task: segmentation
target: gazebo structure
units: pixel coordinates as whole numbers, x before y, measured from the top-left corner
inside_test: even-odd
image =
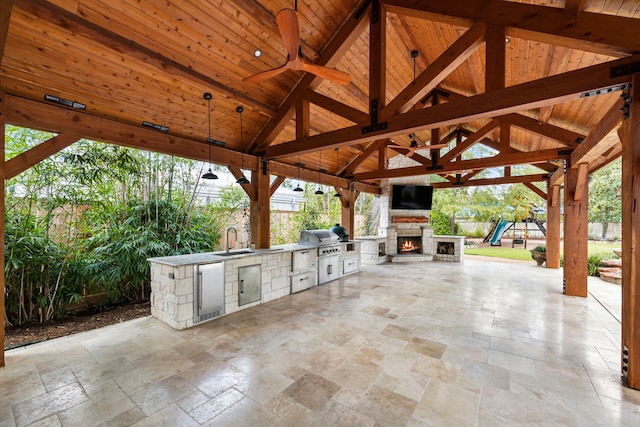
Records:
[[[335,186],[342,204],[342,224],[353,233],[353,205],[360,192],[379,194],[384,179],[436,174],[444,178],[435,188],[522,183],[547,200],[547,268],[559,268],[561,225],[564,231],[564,294],[587,296],[587,203],[588,175],[622,155],[623,167],[623,295],[621,372],[627,386],[640,389],[640,216],[636,206],[640,183],[640,4],[610,0],[457,0],[448,2],[392,0],[273,1],[255,0],[200,2],[140,2],[128,0],[4,0],[0,5],[0,124],[21,126],[55,133],[54,137],[2,164],[0,175],[5,181],[82,138],[158,152],[227,166],[237,179],[250,170],[250,181],[241,185],[251,199],[251,234],[257,248],[269,248],[269,198],[286,177]],[[465,152],[477,143],[496,150],[494,157],[466,159]],[[409,155],[415,166],[388,169],[389,157]],[[524,164],[536,166],[540,173],[530,175],[511,174],[511,167]],[[503,168],[502,177],[482,180],[475,175],[488,168]],[[4,291],[0,293],[0,341],[4,341]],[[286,63],[287,69],[244,80]],[[241,136],[237,107],[244,106]],[[210,101],[203,99],[204,92],[213,94]],[[564,203],[564,224],[559,220]],[[546,191],[533,184],[546,183]],[[416,143],[423,151],[414,154]]]

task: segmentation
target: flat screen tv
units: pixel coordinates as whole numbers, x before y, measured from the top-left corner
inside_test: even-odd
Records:
[[[392,190],[391,208],[394,209],[417,210],[431,210],[432,204],[433,190],[433,186],[413,185],[393,185]]]

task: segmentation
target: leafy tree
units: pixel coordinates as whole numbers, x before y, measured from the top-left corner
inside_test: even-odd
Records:
[[[621,210],[621,192],[622,168],[621,159],[617,159],[591,176],[591,181],[589,185],[588,197],[589,209],[588,213],[590,222],[602,222],[603,240],[607,234],[608,224],[614,222],[621,222],[622,215]]]

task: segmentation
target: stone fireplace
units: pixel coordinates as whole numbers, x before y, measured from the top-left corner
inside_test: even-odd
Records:
[[[392,178],[381,184],[382,190],[380,208],[380,237],[386,237],[385,243],[386,255],[389,261],[399,263],[404,263],[439,260],[444,261],[461,262],[463,258],[464,237],[454,236],[434,236],[433,231],[429,224],[430,216],[430,210],[392,209],[391,204],[392,185],[430,185],[429,175],[422,176],[401,178]],[[400,155],[389,159],[389,169],[410,167],[418,165],[416,160]]]

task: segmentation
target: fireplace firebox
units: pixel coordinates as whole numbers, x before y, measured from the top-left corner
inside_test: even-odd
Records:
[[[398,237],[397,242],[398,254],[422,254],[422,236],[418,237]]]
[[[437,242],[436,254],[441,255],[454,255],[455,253],[455,243],[453,242]]]

